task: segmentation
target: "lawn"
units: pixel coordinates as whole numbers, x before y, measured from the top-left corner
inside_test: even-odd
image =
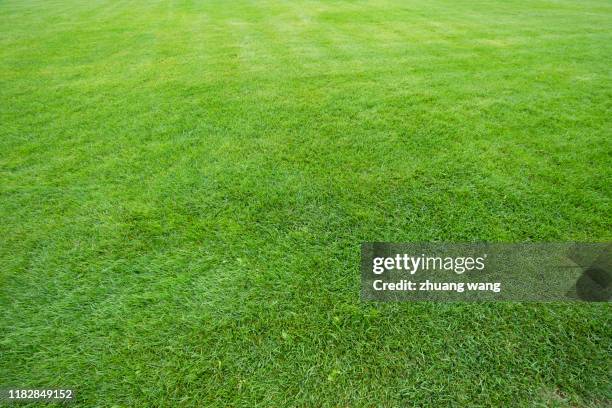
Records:
[[[605,0],[372,0],[368,1],[124,0],[0,0],[0,386],[75,388],[79,406],[241,407],[506,406],[600,407],[612,405],[612,315],[609,304],[567,303],[380,303],[359,301],[359,253],[363,241],[418,242],[595,242],[612,241],[612,2]]]

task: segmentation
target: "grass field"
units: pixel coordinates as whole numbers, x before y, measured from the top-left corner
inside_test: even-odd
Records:
[[[461,0],[284,1],[202,0],[148,1],[0,0],[0,386],[76,388],[81,406],[264,406],[384,406],[603,406],[612,404],[611,370],[612,316],[609,304],[429,303],[378,304],[359,301],[359,244],[364,241],[419,242],[611,241],[612,233],[612,2],[604,0],[465,1]]]

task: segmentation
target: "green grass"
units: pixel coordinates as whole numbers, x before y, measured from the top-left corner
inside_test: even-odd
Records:
[[[421,242],[611,241],[612,237],[612,2],[604,0],[462,1],[453,0],[291,1],[194,0],[154,1],[0,0],[0,386],[76,388],[82,406],[322,406],[557,406],[609,406],[612,402],[611,371],[612,322],[609,304],[427,303],[378,304],[359,301],[359,244],[364,241]]]

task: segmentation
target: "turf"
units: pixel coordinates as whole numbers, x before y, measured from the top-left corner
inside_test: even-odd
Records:
[[[612,403],[611,370],[612,322],[609,304],[429,303],[367,304],[359,300],[359,244],[364,241],[419,242],[611,241],[612,237],[612,2],[604,0],[528,0],[215,1],[0,0],[0,386],[76,388],[80,406],[356,406],[608,406]]]

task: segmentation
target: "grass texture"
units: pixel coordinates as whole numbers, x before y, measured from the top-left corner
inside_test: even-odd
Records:
[[[499,242],[608,241],[612,239],[612,2],[603,0],[405,0],[324,1],[238,0],[0,0],[0,386],[76,388],[80,406],[220,407],[581,406],[609,406],[612,400],[611,373],[612,322],[609,304],[429,303],[367,304],[359,301],[359,244],[364,241],[419,242]]]

